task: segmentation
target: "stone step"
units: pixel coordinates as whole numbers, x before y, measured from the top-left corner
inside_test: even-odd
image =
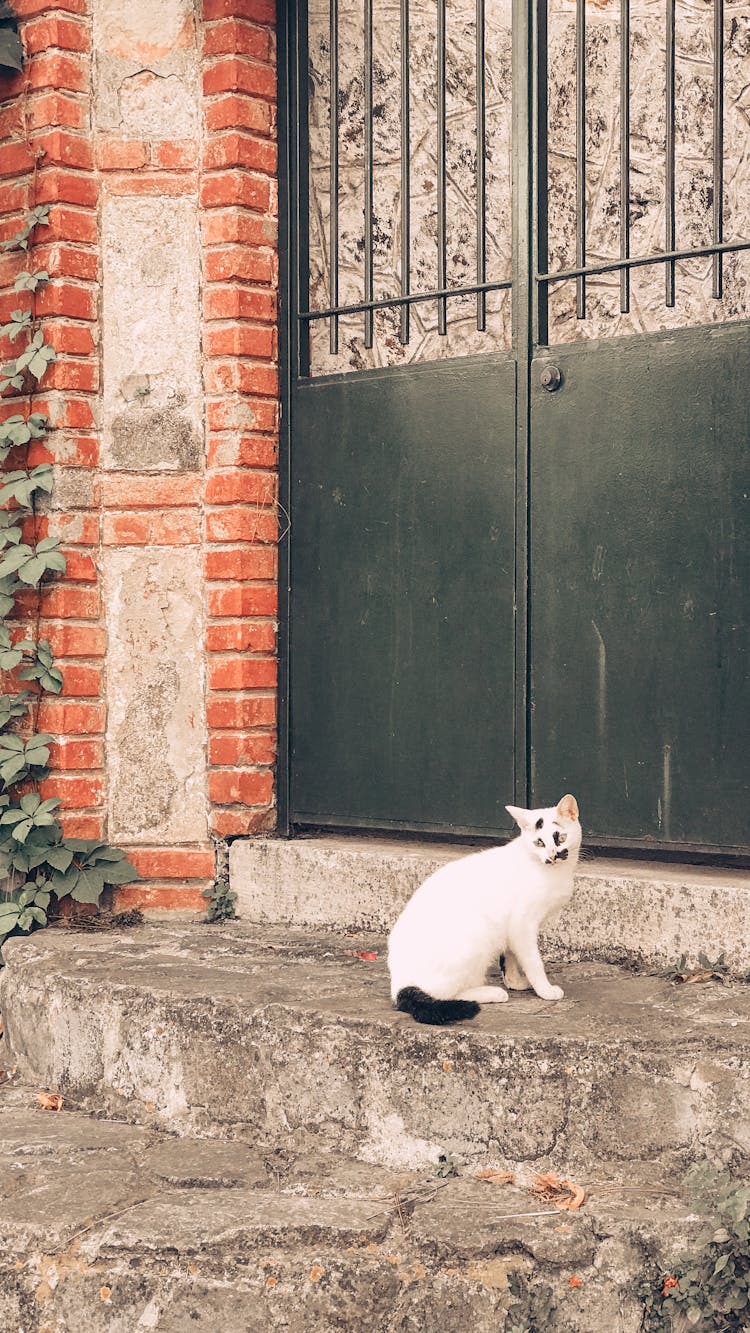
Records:
[[[750,871],[596,858],[579,862],[575,895],[558,922],[547,927],[547,944],[561,956],[662,967],[676,965],[683,954],[689,966],[696,964],[702,952],[715,961],[722,953],[733,971],[744,976],[750,969]],[[325,836],[290,839],[237,839],[230,848],[230,883],[237,896],[241,918],[258,923],[282,923],[387,932],[418,885],[443,863],[477,848],[434,843],[351,836]]]
[[[273,1333],[418,1333],[433,1328],[445,1333],[490,1333],[532,1327],[564,1333],[634,1333],[641,1328],[642,1302],[637,1291],[647,1274],[661,1282],[677,1254],[694,1240],[699,1223],[675,1187],[654,1186],[650,1169],[639,1178],[610,1172],[589,1185],[580,1211],[563,1213],[530,1196],[527,1181],[509,1185],[478,1181],[474,1172],[442,1179],[433,1170],[397,1172],[330,1154],[262,1151],[244,1144],[173,1137],[153,1129],[89,1117],[66,1107],[55,1113],[38,1109],[34,1088],[0,1086],[0,1327],[7,1333]]]
[[[493,1157],[514,1169],[596,1172],[601,1162],[649,1162],[666,1177],[703,1153],[722,1161],[750,1157],[750,987],[739,983],[681,984],[601,963],[549,964],[550,976],[565,986],[566,998],[553,1004],[516,992],[504,1006],[485,1006],[474,1021],[444,1029],[422,1027],[391,1008],[382,940],[360,935],[237,924],[224,926],[170,925],[97,935],[50,930],[6,943],[0,993],[6,1035],[21,1074],[36,1085],[60,1091],[86,1110],[186,1134],[236,1138],[267,1149],[332,1150],[391,1167],[424,1168],[448,1153],[466,1167]]]

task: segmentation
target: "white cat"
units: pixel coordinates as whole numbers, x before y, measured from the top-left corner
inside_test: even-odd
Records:
[[[548,981],[538,947],[538,933],[545,919],[562,908],[571,896],[581,840],[578,805],[573,795],[565,795],[555,807],[533,810],[506,806],[521,831],[509,844],[451,861],[430,876],[417,890],[394,925],[389,938],[388,963],[391,976],[391,994],[396,1008],[411,1014],[417,1022],[442,1025],[476,1016],[480,1003],[507,1001],[508,993],[499,985],[485,985],[486,972],[502,953],[505,958],[505,982],[510,989],[533,989],[542,999],[561,999],[564,991]]]

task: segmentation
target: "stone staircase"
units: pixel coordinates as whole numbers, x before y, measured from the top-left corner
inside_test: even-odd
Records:
[[[550,975],[565,987],[565,999],[552,1005],[518,992],[502,1007],[486,1006],[475,1021],[447,1029],[422,1028],[390,1008],[383,936],[353,927],[370,893],[385,894],[383,873],[366,889],[351,864],[338,881],[323,857],[329,888],[349,884],[349,921],[306,926],[250,923],[247,916],[268,917],[279,880],[259,874],[254,902],[243,889],[243,919],[220,927],[178,922],[102,934],[51,930],[5,945],[0,994],[7,1043],[0,1065],[18,1073],[0,1086],[0,1327],[4,1333],[168,1333],[288,1330],[292,1333],[637,1333],[643,1314],[637,1290],[644,1277],[664,1272],[700,1226],[679,1184],[688,1165],[700,1157],[742,1169],[750,1156],[750,986],[737,982],[678,985],[653,970],[636,972],[623,945],[574,947],[574,931],[561,923],[547,948]],[[552,1171],[583,1186],[587,1197],[578,1211],[561,1211],[530,1193],[535,1173]],[[325,893],[308,879],[298,892],[294,913],[319,912]],[[656,916],[654,935],[632,953],[661,959],[672,946]],[[63,1093],[59,1114],[36,1108],[39,1087]],[[514,1173],[514,1184],[477,1178],[491,1167]],[[675,929],[683,945],[696,925],[679,917]],[[748,889],[740,874],[727,889],[739,902]]]

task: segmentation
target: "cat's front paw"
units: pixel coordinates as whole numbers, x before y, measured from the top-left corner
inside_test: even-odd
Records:
[[[565,996],[562,987],[552,985],[545,989],[536,991],[540,998],[551,1001],[559,1000]]]

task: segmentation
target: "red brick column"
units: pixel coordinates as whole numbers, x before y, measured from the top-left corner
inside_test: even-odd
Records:
[[[0,80],[0,241],[17,232],[23,210],[35,203],[51,203],[50,226],[37,231],[31,263],[48,269],[54,281],[38,295],[37,308],[58,354],[33,408],[48,413],[56,427],[49,439],[32,450],[31,461],[57,464],[54,506],[43,526],[62,538],[69,568],[42,592],[42,636],[49,636],[64,674],[63,694],[42,704],[39,727],[54,734],[53,769],[44,790],[61,798],[67,834],[108,837],[105,743],[107,712],[118,683],[107,675],[107,629],[101,589],[102,553],[113,548],[195,546],[204,553],[206,641],[194,647],[207,658],[207,792],[210,819],[189,845],[127,848],[144,880],[117,892],[118,906],[205,908],[200,892],[213,877],[214,849],[210,840],[275,827],[278,393],[275,7],[271,0],[203,0],[203,126],[200,140],[123,139],[91,130],[92,26],[88,0],[17,0],[27,58],[25,72]],[[204,253],[203,341],[207,452],[203,471],[146,473],[101,470],[98,413],[100,382],[100,209],[104,196],[145,195],[199,197]],[[16,255],[0,256],[0,313],[3,323],[24,298],[9,290],[22,263]],[[27,400],[2,399],[2,417],[25,408]],[[19,612],[32,614],[34,593],[22,596]],[[36,161],[26,146],[28,135],[41,155]]]
[[[277,239],[275,7],[271,0],[204,0],[204,90],[205,135],[201,194],[205,271],[204,340],[208,435],[207,469],[205,473],[208,685],[209,787],[214,832],[218,835],[244,834],[276,826],[273,768],[276,752],[277,475],[278,437]]]

